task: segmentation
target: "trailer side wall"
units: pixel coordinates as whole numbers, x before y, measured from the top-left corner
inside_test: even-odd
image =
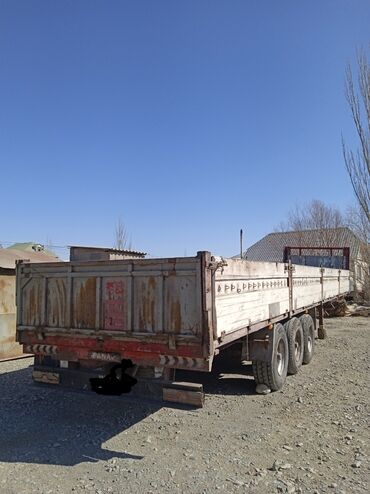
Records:
[[[17,269],[17,296],[18,316],[17,327],[18,341],[24,344],[26,350],[33,353],[47,351],[67,360],[76,359],[119,360],[123,357],[155,366],[175,364],[178,368],[198,367],[209,368],[208,324],[205,315],[207,311],[203,295],[206,291],[203,270],[205,255],[201,254],[197,257],[165,259],[141,259],[118,261],[60,263],[56,264],[18,264]]]
[[[349,271],[294,265],[289,273],[289,266],[282,263],[260,262],[251,262],[235,259],[227,259],[224,266],[215,272],[215,305],[217,325],[217,336],[221,338],[226,335],[248,327],[253,332],[253,326],[273,319],[287,317],[321,302],[341,295],[349,291]]]

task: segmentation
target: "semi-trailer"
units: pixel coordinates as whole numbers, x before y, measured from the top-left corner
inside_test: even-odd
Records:
[[[295,374],[303,363],[309,363],[313,357],[316,336],[325,337],[323,322],[323,303],[344,296],[349,290],[349,271],[272,262],[251,262],[247,260],[218,257],[205,250],[192,257],[98,261],[80,261],[34,264],[18,262],[16,269],[17,341],[23,345],[24,351],[35,355],[34,379],[49,382],[59,382],[61,373],[69,371],[104,369],[108,372],[112,366],[122,361],[132,361],[136,375],[139,368],[152,369],[153,375],[167,382],[174,379],[174,370],[179,369],[210,372],[216,355],[231,346],[239,350],[240,360],[252,361],[255,383],[273,391],[281,389],[288,374]]]

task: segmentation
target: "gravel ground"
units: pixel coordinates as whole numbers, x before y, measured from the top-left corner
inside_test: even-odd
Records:
[[[263,396],[255,395],[250,365],[232,367],[221,359],[212,374],[190,374],[189,380],[203,382],[207,393],[205,407],[199,410],[163,407],[159,404],[135,401],[129,398],[103,397],[90,392],[78,392],[32,384],[30,359],[0,363],[0,494],[54,493],[183,493],[245,492],[252,493],[366,493],[370,491],[369,436],[369,355],[370,325],[368,317],[327,319],[328,339],[317,343],[315,356],[310,365],[304,366],[296,376],[289,376],[283,391]]]

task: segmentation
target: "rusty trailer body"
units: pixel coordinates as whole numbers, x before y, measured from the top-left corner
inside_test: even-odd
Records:
[[[130,359],[139,366],[151,366],[158,369],[171,368],[210,371],[215,354],[232,342],[249,342],[249,351],[255,351],[257,341],[261,341],[263,347],[268,347],[272,340],[266,329],[279,322],[313,310],[324,301],[335,298],[349,291],[349,271],[300,266],[293,266],[280,263],[250,262],[243,260],[214,257],[208,252],[199,252],[196,257],[161,259],[134,259],[118,261],[77,262],[32,264],[22,262],[17,265],[17,339],[23,346],[24,352],[50,356],[57,361],[78,363],[92,366],[107,362],[119,362],[122,358]],[[263,338],[256,339],[253,335],[261,335],[264,330]]]
[[[31,262],[48,262],[57,260],[57,257],[52,257],[44,252],[26,252],[10,248],[5,249],[0,249],[0,360],[18,357],[23,354],[23,349],[16,341],[16,286],[15,265],[17,260],[26,259]]]
[[[157,259],[137,259],[118,261],[73,262],[58,264],[47,264],[35,266],[21,263],[17,267],[17,331],[18,341],[23,343],[25,351],[37,354],[51,355],[60,360],[75,361],[97,361],[118,362],[123,358],[129,358],[136,364],[144,366],[210,369],[212,347],[210,339],[211,315],[211,300],[203,286],[206,282],[210,286],[211,280],[206,278],[212,274],[205,266],[207,255],[196,258]]]
[[[15,279],[14,272],[11,274],[4,274],[4,270],[0,270],[0,360],[20,356],[23,352],[22,347],[20,347],[15,338],[16,318],[15,295]]]

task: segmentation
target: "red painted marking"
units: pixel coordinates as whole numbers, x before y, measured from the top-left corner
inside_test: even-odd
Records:
[[[163,343],[145,342],[145,337],[140,341],[118,340],[111,339],[107,340],[99,341],[95,338],[88,337],[84,338],[69,336],[53,336],[46,333],[43,342],[46,345],[54,345],[58,347],[58,351],[72,352],[79,348],[87,351],[92,351],[114,353],[119,353],[122,355],[136,354],[148,359],[148,361],[159,358],[159,354],[198,358],[203,358],[203,350],[201,344],[197,345],[178,345],[175,350],[170,350],[167,344]],[[26,344],[39,344],[39,340],[37,340],[33,334],[22,332],[21,339],[21,343]]]
[[[93,351],[88,353],[88,357],[93,360],[99,360],[111,362],[119,362],[122,358],[120,354],[118,353],[113,353],[99,352]]]
[[[106,281],[104,289],[104,329],[109,330],[123,330],[125,325],[124,300],[124,287],[122,281]]]
[[[161,352],[167,356],[184,357],[202,358],[202,346],[191,347],[191,352],[188,346],[178,346],[176,351],[172,351],[165,345],[148,345],[147,351],[143,350],[143,343],[138,343],[132,342],[129,348],[126,342],[99,342],[95,339],[87,338],[68,338],[56,336],[50,336],[45,338],[45,344],[49,344],[58,345],[57,353],[54,357],[61,360],[77,361],[82,360],[86,360],[91,362],[101,360],[113,362],[123,359],[131,359],[134,363],[139,365],[156,366],[162,365],[160,352],[158,347],[162,348]],[[38,340],[32,335],[26,335],[22,333],[22,343],[38,345]],[[204,360],[204,366],[198,366],[192,370],[203,370],[208,371],[208,363]],[[180,361],[172,367],[188,369],[188,365]]]

